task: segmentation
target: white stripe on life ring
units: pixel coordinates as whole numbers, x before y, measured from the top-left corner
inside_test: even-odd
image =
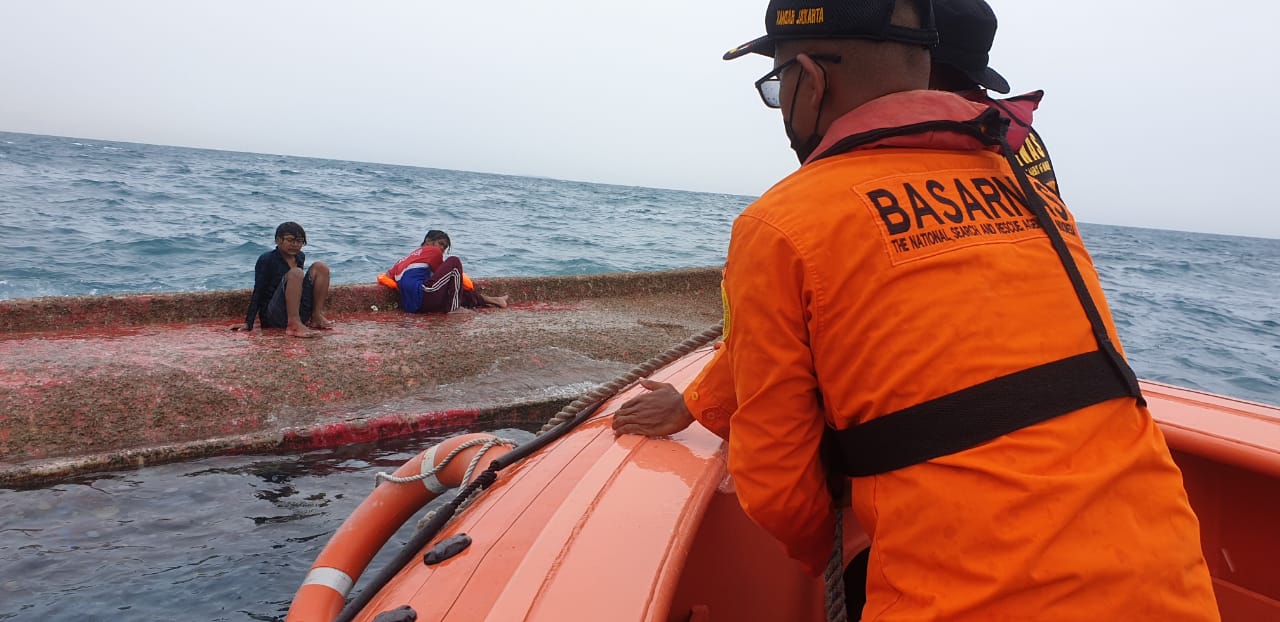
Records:
[[[437,443],[428,449],[421,462],[421,469],[420,473],[424,475],[436,467],[436,452],[439,446]],[[422,483],[429,491],[438,496],[451,488],[445,485],[434,475],[430,475],[423,478]]]
[[[322,567],[312,569],[307,575],[302,585],[304,586],[313,584],[325,586],[337,592],[344,598],[353,586],[354,582],[348,574],[335,568]]]

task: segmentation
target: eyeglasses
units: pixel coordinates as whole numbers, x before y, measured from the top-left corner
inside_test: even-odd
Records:
[[[288,244],[297,244],[300,246],[305,246],[306,242],[305,237],[301,239],[293,236],[283,236],[281,239],[282,242]]]
[[[798,58],[794,58],[776,67],[770,72],[755,82],[755,86],[762,100],[768,108],[781,108],[780,92],[781,88],[780,81],[781,74],[785,69],[798,62]],[[841,56],[835,55],[810,55],[811,59],[817,61],[826,61],[838,64],[841,60]]]

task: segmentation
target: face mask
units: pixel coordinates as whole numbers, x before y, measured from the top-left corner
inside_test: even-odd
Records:
[[[789,123],[785,129],[790,141],[790,146],[796,154],[801,166],[805,163],[817,148],[821,142],[823,136],[816,134],[816,127],[814,132],[807,138],[802,141],[797,138]]]
[[[819,104],[819,111],[814,123],[814,127],[809,136],[803,139],[799,137],[789,121],[784,124],[784,130],[790,142],[790,146],[796,154],[801,165],[805,163],[821,143],[823,137],[818,132],[820,121],[822,105],[825,100],[825,89]],[[800,80],[797,80],[788,117],[794,120],[794,111],[798,96]],[[825,85],[825,69],[819,64],[819,68],[823,73]]]

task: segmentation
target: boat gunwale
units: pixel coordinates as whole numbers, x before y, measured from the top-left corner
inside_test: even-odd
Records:
[[[1149,399],[1148,407],[1166,439],[1171,449],[1206,458],[1223,464],[1241,468],[1280,479],[1280,408],[1259,403],[1152,381],[1141,380],[1143,392]],[[1230,430],[1232,423],[1226,416],[1252,427],[1269,427],[1278,431],[1270,438],[1247,438],[1238,430]]]
[[[608,422],[621,404],[643,390],[635,386],[615,396],[577,430],[512,467],[509,474],[501,475],[492,490],[474,501],[471,508],[424,547],[424,551],[450,536],[495,527],[494,520],[516,523],[520,518],[498,519],[494,513],[513,509],[521,517],[568,471],[578,477],[569,488],[552,492],[557,501],[555,510],[536,533],[512,535],[511,526],[500,528],[492,538],[472,542],[468,552],[480,558],[465,562],[460,558],[435,566],[402,569],[388,586],[394,589],[374,596],[358,619],[366,619],[374,612],[402,604],[394,595],[397,583],[414,591],[414,599],[425,597],[438,573],[461,570],[465,574],[435,585],[446,590],[428,595],[445,612],[437,614],[447,620],[473,582],[493,579],[497,571],[506,587],[483,614],[482,619],[501,619],[510,614],[536,618],[540,609],[549,597],[559,603],[575,598],[576,591],[556,592],[554,577],[561,573],[582,573],[583,561],[574,559],[575,552],[588,555],[596,548],[587,532],[607,529],[619,508],[601,515],[599,504],[605,500],[619,501],[610,491],[629,470],[649,470],[638,465],[646,455],[668,455],[672,441],[685,446],[691,454],[687,462],[698,467],[679,471],[680,477],[690,477],[688,490],[671,489],[665,501],[646,500],[646,504],[658,504],[672,529],[644,529],[653,572],[644,574],[647,607],[636,611],[636,622],[667,620],[668,607],[679,589],[683,562],[692,549],[701,520],[727,475],[724,441],[699,425],[666,438],[650,439],[639,436],[614,437]],[[713,356],[711,346],[700,348],[654,375],[654,379],[682,386],[690,381],[703,361]],[[489,558],[498,552],[509,555],[518,550],[520,562],[509,572],[494,566]],[[504,500],[515,486],[536,486],[537,492],[525,501]],[[545,457],[568,449],[564,445],[577,446],[572,455],[548,464]],[[640,587],[631,581],[618,592],[634,594]],[[526,586],[512,591],[513,582]],[[639,538],[639,533],[629,532],[628,538]],[[540,581],[527,580],[541,574]],[[550,467],[554,472],[538,473]]]

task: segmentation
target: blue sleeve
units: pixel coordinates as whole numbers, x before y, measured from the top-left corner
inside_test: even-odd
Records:
[[[262,300],[267,290],[270,279],[270,267],[269,254],[263,254],[258,259],[255,266],[255,277],[254,286],[245,322],[247,330],[252,330],[256,316],[260,309],[265,309],[269,301]]]

